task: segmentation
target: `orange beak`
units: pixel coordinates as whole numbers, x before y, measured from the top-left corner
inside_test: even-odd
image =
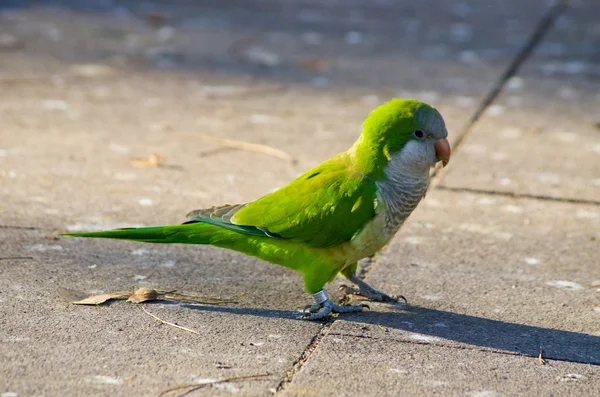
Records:
[[[434,144],[434,146],[436,153],[438,161],[442,161],[444,168],[448,163],[450,159],[451,153],[451,148],[449,143],[446,138],[438,139]]]

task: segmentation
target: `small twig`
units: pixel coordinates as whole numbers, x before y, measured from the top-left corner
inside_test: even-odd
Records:
[[[178,386],[168,389],[160,393],[157,397],[161,397],[170,392],[185,389],[192,389],[185,392],[188,393],[207,386],[211,386],[216,384],[235,381],[244,380],[254,379],[266,377],[271,375],[269,372],[264,374],[245,376],[233,377],[209,382],[201,383],[190,384]]]
[[[547,365],[548,363],[544,358],[543,360],[542,353],[542,348],[540,345],[539,352],[538,360],[540,365]]]
[[[133,292],[111,292],[87,296],[83,293],[62,288],[59,291],[59,295],[68,301],[73,304],[88,305],[101,305],[109,300],[120,299],[127,299],[128,302],[137,303],[160,300],[184,303],[203,304],[213,305],[238,303],[238,299],[248,294],[246,293],[241,294],[232,298],[226,298],[196,295],[191,295],[180,293],[175,290],[157,290],[145,287],[141,287]],[[0,258],[1,259],[11,259],[9,258]]]
[[[213,297],[209,296],[199,295],[193,295],[181,293],[174,290],[167,292],[160,292],[164,294],[164,299],[169,300],[181,301],[185,301],[189,303],[216,304],[234,303],[238,303],[238,299],[248,295],[248,291],[230,298]]]
[[[243,141],[201,135],[189,134],[185,133],[184,136],[201,140],[217,144],[226,147],[243,150],[252,151],[275,157],[289,162],[294,164],[298,161],[289,154],[283,151],[266,145],[251,143]]]
[[[144,306],[140,306],[143,311],[158,321],[164,324],[168,325],[187,331],[195,334],[200,335],[198,332],[188,328],[166,321],[151,313],[144,308]]]
[[[35,258],[31,257],[0,257],[0,260],[32,260]]]

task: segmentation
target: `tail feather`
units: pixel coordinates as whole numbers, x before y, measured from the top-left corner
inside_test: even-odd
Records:
[[[161,226],[116,229],[103,231],[74,233],[63,234],[63,236],[72,237],[98,238],[119,239],[151,243],[173,243],[196,244],[214,244],[215,240],[220,240],[227,237],[231,237],[231,232],[223,236],[225,229],[205,223],[191,223],[179,225]]]
[[[159,226],[135,228],[127,228],[93,232],[81,232],[64,234],[62,236],[75,237],[119,239],[150,243],[210,244],[214,246],[233,250],[293,269],[301,271],[306,255],[311,255],[318,260],[320,258],[309,251],[308,247],[285,239],[269,237],[265,235],[259,236],[240,232],[204,222],[193,222],[177,225]]]

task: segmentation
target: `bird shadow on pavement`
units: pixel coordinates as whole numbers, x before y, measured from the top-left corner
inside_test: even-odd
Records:
[[[332,334],[373,337],[373,338],[415,342],[428,344],[453,346],[458,343],[530,356],[537,357],[541,347],[543,351],[543,358],[600,365],[600,336],[570,331],[519,324],[432,309],[416,306],[394,305],[395,311],[378,312],[374,311],[341,315],[337,321],[345,323],[343,331],[332,331]],[[276,318],[298,319],[299,312],[285,310],[196,305],[182,305],[189,309]],[[369,324],[402,331],[379,336],[364,333],[361,329],[365,324]],[[415,338],[415,333],[420,336]]]

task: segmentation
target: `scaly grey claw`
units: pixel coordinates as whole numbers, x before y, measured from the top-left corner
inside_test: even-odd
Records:
[[[314,295],[315,299],[317,303],[311,306],[307,305],[305,309],[305,313],[299,318],[307,320],[319,320],[328,317],[332,313],[342,313],[359,312],[363,310],[367,305],[352,306],[348,305],[348,306],[335,305],[327,296],[324,291],[320,291]],[[306,313],[307,308],[310,308],[310,312]]]
[[[348,294],[353,294],[360,295],[374,301],[383,302],[399,302],[399,300],[403,300],[407,304],[407,299],[401,295],[395,296],[391,296],[381,292],[373,288],[366,283],[355,275],[351,275],[353,276],[349,279],[358,286],[358,289],[344,285],[339,288],[343,290]]]
[[[406,298],[402,295],[395,295],[394,298],[396,298],[396,302],[400,301],[398,300],[403,300],[405,304],[408,304],[408,302]]]
[[[321,310],[321,305],[317,304],[312,304],[314,305],[306,305],[304,308],[303,313],[315,313]]]
[[[333,304],[329,301],[327,301],[322,304],[322,306],[319,311],[309,313],[305,313],[301,318],[305,320],[319,320],[325,318],[331,314],[333,309]],[[328,304],[328,302],[330,303],[332,304]]]

